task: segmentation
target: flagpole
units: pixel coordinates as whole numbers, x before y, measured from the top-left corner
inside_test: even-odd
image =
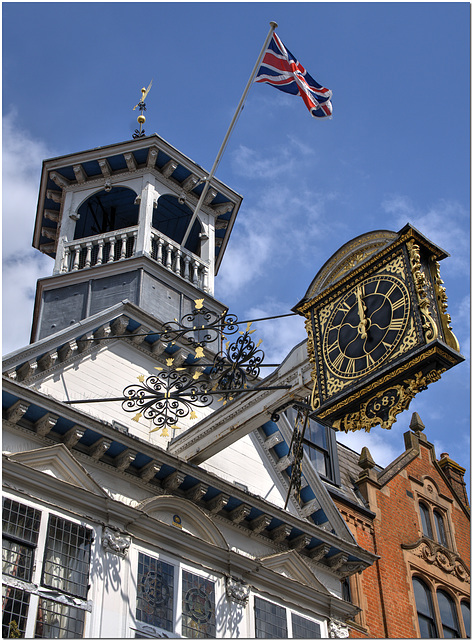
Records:
[[[212,179],[215,173],[228,141],[240,113],[244,105],[246,98],[255,76],[258,70],[263,56],[274,31],[278,26],[276,22],[270,21],[270,29],[260,53],[245,89],[237,107],[234,115],[208,177],[205,180],[204,186],[181,244],[184,247],[197,216],[200,210]]]

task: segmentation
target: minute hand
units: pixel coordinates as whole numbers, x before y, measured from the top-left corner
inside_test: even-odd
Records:
[[[369,321],[365,318],[364,304],[361,297],[361,292],[359,286],[356,290],[356,294],[358,306],[358,312],[360,321],[358,327],[358,332],[362,338],[367,338],[367,328]]]

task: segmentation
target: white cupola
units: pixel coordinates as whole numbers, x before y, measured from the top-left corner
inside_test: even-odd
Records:
[[[208,173],[155,134],[129,141],[44,161],[43,166],[33,242],[33,246],[54,259],[53,276],[38,281],[31,341],[37,341],[126,299],[165,323],[192,310],[195,298],[205,297],[207,306],[212,304],[221,312],[225,307],[213,299],[214,283],[242,198],[213,177],[207,194],[189,233],[186,233]]]

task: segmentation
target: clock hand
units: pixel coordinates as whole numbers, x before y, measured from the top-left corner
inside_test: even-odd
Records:
[[[358,306],[358,312],[360,321],[358,327],[358,332],[362,338],[367,338],[367,328],[369,324],[369,320],[365,316],[365,306],[362,300],[360,286],[356,290],[356,294]]]

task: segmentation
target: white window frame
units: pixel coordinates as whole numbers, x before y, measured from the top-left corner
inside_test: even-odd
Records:
[[[4,492],[1,497],[32,508],[41,513],[38,538],[34,554],[32,573],[30,581],[25,581],[2,573],[2,585],[11,586],[30,594],[24,638],[35,638],[36,623],[40,598],[53,601],[64,605],[64,595],[75,603],[66,605],[74,608],[85,610],[83,633],[82,638],[88,637],[91,623],[92,601],[90,592],[91,586],[85,599],[60,592],[58,596],[58,591],[41,583],[44,561],[49,521],[51,515],[76,525],[83,526],[92,531],[91,558],[89,569],[89,585],[92,585],[92,560],[97,537],[97,532],[91,524],[85,521],[53,509],[42,506],[33,501]]]
[[[287,638],[294,638],[292,626],[292,614],[296,615],[319,625],[321,638],[326,638],[328,635],[327,625],[326,621],[319,617],[315,617],[292,607],[281,601],[253,591],[250,596],[250,601],[247,605],[251,607],[250,612],[250,637],[255,638],[256,630],[255,597],[285,609],[287,625]]]
[[[128,628],[132,639],[136,632],[149,637],[176,638],[186,638],[182,634],[182,570],[199,576],[214,583],[215,595],[215,619],[216,637],[221,637],[221,621],[219,621],[217,608],[225,594],[224,589],[224,580],[222,575],[216,572],[209,572],[177,557],[167,553],[136,545],[129,550],[130,568],[132,579],[130,583],[132,587],[129,592],[129,621]],[[173,566],[174,570],[174,593],[173,612],[174,628],[173,632],[138,621],[136,617],[137,591],[138,559],[140,553]]]

